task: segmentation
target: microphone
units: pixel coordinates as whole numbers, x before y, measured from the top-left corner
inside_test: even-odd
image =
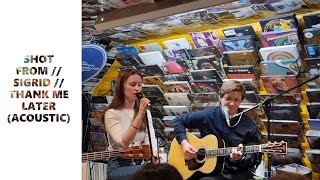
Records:
[[[230,122],[229,109],[228,107],[222,107],[222,111],[225,117],[226,121],[228,125],[229,126],[230,126]]]
[[[139,93],[136,93],[136,97],[140,100],[143,98],[143,94],[141,92],[137,92]]]

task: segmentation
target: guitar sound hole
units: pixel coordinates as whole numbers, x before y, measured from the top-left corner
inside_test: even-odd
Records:
[[[198,148],[197,159],[199,161],[203,161],[205,158],[205,149],[201,148],[199,150]]]

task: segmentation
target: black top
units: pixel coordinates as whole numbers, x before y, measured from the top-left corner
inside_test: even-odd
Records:
[[[235,127],[229,127],[227,124],[223,114],[221,110],[220,106],[217,107],[215,107],[202,110],[183,115],[178,117],[173,120],[173,124],[176,135],[176,138],[179,143],[186,138],[186,128],[196,128],[200,130],[201,137],[205,137],[206,135],[211,134],[215,135],[216,137],[224,140],[226,147],[237,147],[241,142],[244,146],[249,145],[259,144],[259,132],[258,128],[254,122],[248,116],[244,115],[242,116],[240,121]],[[223,172],[225,174],[229,174],[234,175],[242,171],[249,171],[254,168],[254,166],[260,164],[262,153],[251,153],[249,154],[244,154],[244,158],[241,160],[235,161],[230,158],[230,156],[226,156],[225,161],[225,166]],[[236,124],[240,116],[232,119],[230,121],[231,126]]]

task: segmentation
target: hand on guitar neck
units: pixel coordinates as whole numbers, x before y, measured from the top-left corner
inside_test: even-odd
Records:
[[[182,147],[185,155],[185,159],[188,160],[196,158],[198,150],[193,146],[186,140],[186,139],[182,141],[181,144]],[[238,148],[232,148],[232,153],[231,151],[230,157],[231,159],[237,161],[237,160],[241,160],[243,157],[243,152],[242,154],[243,149],[243,145],[239,143]]]

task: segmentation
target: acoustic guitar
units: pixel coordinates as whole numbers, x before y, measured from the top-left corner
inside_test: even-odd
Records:
[[[224,141],[219,139],[213,135],[208,135],[201,139],[190,133],[187,133],[187,139],[190,144],[194,146],[198,150],[196,158],[188,160],[185,160],[185,157],[183,149],[176,139],[173,140],[171,146],[168,157],[168,163],[175,167],[179,171],[183,178],[183,179],[187,179],[192,176],[195,172],[199,171],[206,174],[211,173],[214,175],[219,175],[223,171],[224,165],[224,156],[230,155],[232,151],[232,148],[236,148],[242,151],[244,153],[242,154],[249,153],[263,152],[272,153],[287,154],[287,142],[274,143],[270,143],[258,145],[245,146],[241,148],[239,147],[225,147]]]

